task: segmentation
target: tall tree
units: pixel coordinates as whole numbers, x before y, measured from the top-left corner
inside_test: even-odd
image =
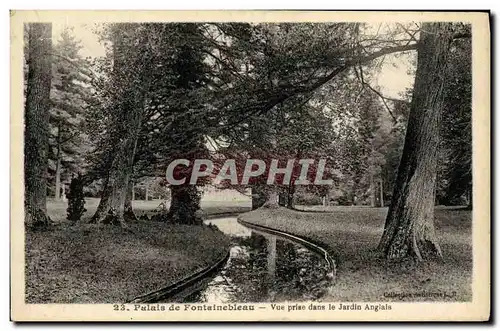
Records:
[[[415,82],[403,152],[399,167],[392,200],[386,220],[384,232],[379,245],[379,249],[388,259],[409,257],[413,256],[420,260],[432,256],[442,257],[442,253],[436,237],[434,226],[434,208],[440,123],[443,109],[445,74],[453,36],[453,28],[451,23],[423,23],[418,48],[418,61]]]
[[[111,213],[123,224],[123,211],[127,211],[126,215],[132,215],[129,193],[131,189],[128,183],[132,177],[138,178],[142,176],[163,177],[168,163],[174,158],[185,158],[190,155],[199,157],[206,149],[204,145],[203,124],[199,124],[203,119],[203,106],[206,101],[195,93],[199,87],[204,85],[205,77],[203,58],[200,51],[199,24],[134,24],[129,25],[115,25],[113,37],[113,67],[111,76],[114,81],[112,88],[122,91],[116,96],[110,98],[110,117],[103,120],[103,126],[108,132],[108,136],[99,147],[101,156],[95,167],[105,169],[104,184],[101,201],[92,221],[105,220],[107,215]],[[199,208],[199,194],[195,185],[172,186],[172,202],[168,215],[162,219],[180,223],[199,223],[200,219],[195,217],[195,213]],[[122,151],[116,147],[127,140],[127,147]],[[127,58],[119,58],[125,54]]]
[[[84,116],[90,91],[89,77],[82,72],[88,67],[87,62],[78,54],[82,46],[79,41],[75,39],[69,28],[65,28],[62,32],[58,41],[54,47],[53,76],[51,90],[51,105],[49,122],[51,135],[49,139],[49,174],[54,179],[51,187],[54,191],[54,196],[57,201],[61,196],[61,180],[70,178],[72,174],[81,171],[84,163],[83,156],[85,137],[82,131],[83,127]]]
[[[104,180],[104,186],[99,206],[91,222],[108,222],[125,225],[124,214],[128,183],[132,171],[138,137],[142,124],[145,99],[149,86],[149,70],[151,63],[150,52],[146,52],[149,42],[146,26],[126,23],[112,24],[110,28],[111,39],[113,43],[113,66],[112,81],[115,89],[111,97],[111,118],[113,125],[109,132],[107,144],[113,148],[109,155],[107,174]]]
[[[201,38],[200,24],[179,24],[172,27],[179,37],[173,44],[174,54],[171,69],[174,76],[173,87],[173,93],[179,100],[171,105],[171,112],[174,116],[173,123],[169,127],[169,133],[174,136],[180,137],[174,147],[178,156],[190,158],[208,158],[204,135],[206,131],[202,128],[204,109],[204,100],[198,100],[196,92],[206,84],[206,69],[204,64],[203,45],[198,42]],[[171,186],[171,204],[165,220],[173,223],[194,224],[203,224],[197,212],[200,208],[200,201],[201,195],[196,185],[188,184],[187,179],[185,184]],[[195,116],[197,112],[202,115]]]
[[[451,52],[447,83],[445,87],[445,108],[442,129],[442,143],[445,154],[444,188],[445,202],[452,205],[467,203],[471,208],[472,200],[472,89],[472,72],[471,68],[472,52],[470,39],[459,39],[454,41]]]
[[[24,164],[25,184],[25,223],[32,225],[48,225],[49,219],[46,214],[47,172],[49,124],[51,73],[52,25],[48,23],[32,23],[28,25],[29,30],[28,53],[28,72],[25,108],[24,152],[25,156]]]

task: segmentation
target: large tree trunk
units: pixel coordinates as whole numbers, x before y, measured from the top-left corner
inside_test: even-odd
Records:
[[[295,207],[295,201],[294,197],[295,193],[295,185],[289,185],[287,188],[287,194],[286,207],[289,209],[294,209]]]
[[[281,206],[286,207],[287,205],[287,193],[283,190],[278,193],[278,205]]]
[[[437,164],[439,131],[440,120],[443,107],[443,89],[447,60],[452,39],[451,23],[423,23],[418,50],[418,61],[414,89],[403,152],[394,189],[393,196],[386,221],[383,235],[379,244],[379,249],[388,259],[411,257],[415,257],[419,260],[432,256],[441,258],[442,254],[437,240],[434,227],[434,204],[436,185]]]
[[[145,64],[132,62],[136,58],[142,55],[134,53],[134,45],[130,44],[129,38],[134,32],[135,26],[127,24],[120,24],[113,27],[113,52],[114,62],[113,75],[117,86],[121,87],[114,97],[114,115],[117,128],[115,135],[118,135],[117,145],[113,151],[114,155],[108,173],[108,178],[105,184],[100,204],[91,221],[124,225],[125,200],[128,192],[128,183],[133,171],[133,165],[138,138],[142,122],[145,97],[149,82],[149,74],[145,68],[131,68],[131,66]],[[137,70],[132,72],[129,70]]]
[[[127,117],[128,129],[124,132],[122,141],[116,152],[117,153],[112,163],[109,173],[109,178],[103,191],[103,195],[97,213],[100,212],[100,215],[94,215],[93,219],[98,222],[118,224],[124,225],[125,200],[128,193],[129,181],[132,170],[138,136],[140,129],[142,117],[142,102],[140,107],[135,104],[122,107],[123,111],[129,113]]]
[[[196,186],[194,185],[171,185],[171,202],[166,221],[176,224],[202,225],[203,221],[199,214],[201,196]]]
[[[268,208],[279,208],[279,196],[278,189],[275,187],[269,187],[268,196],[267,200],[263,205],[263,207]]]
[[[50,220],[46,213],[47,177],[47,172],[49,137],[49,103],[51,79],[51,49],[52,25],[48,23],[30,23],[29,27],[28,68],[27,89],[25,106],[24,159],[25,193],[25,223],[31,226],[47,226]]]
[[[134,183],[132,179],[130,179],[129,178],[127,191],[125,199],[124,208],[125,208],[124,217],[126,221],[136,221],[138,220],[133,209],[132,202],[134,199],[134,192],[133,194],[134,187]]]
[[[106,178],[103,185],[103,189],[101,193],[101,198],[98,206],[96,210],[90,221],[90,223],[96,223],[104,218],[109,209],[109,200],[112,189],[110,185],[108,185],[108,178]]]
[[[256,184],[251,187],[252,199],[252,210],[258,209],[258,208],[262,207],[267,200],[268,198],[268,193],[263,185]]]

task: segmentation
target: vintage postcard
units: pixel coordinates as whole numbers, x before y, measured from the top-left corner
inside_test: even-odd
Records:
[[[12,321],[488,321],[490,317],[490,37],[489,12],[179,11],[12,11],[11,16],[11,315]]]

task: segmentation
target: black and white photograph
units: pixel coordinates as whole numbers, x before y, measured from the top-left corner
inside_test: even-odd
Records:
[[[406,304],[436,304],[436,310],[419,308],[423,320],[451,319],[438,304],[469,308],[465,320],[489,320],[489,149],[489,70],[489,12],[459,12],[438,19],[394,13],[366,12],[356,20],[352,13],[321,20],[215,19],[132,19],[137,12],[125,12],[115,20],[87,12],[60,13],[49,11],[38,17],[19,11],[11,13],[12,36],[12,72],[20,77],[10,86],[20,101],[12,104],[11,115],[19,118],[16,145],[19,163],[11,178],[11,202],[17,213],[11,215],[11,226],[19,238],[12,262],[13,308],[21,320],[44,319],[20,306],[42,309],[68,304],[101,307],[98,312],[115,320],[165,320],[200,319],[229,320],[243,316],[248,320],[363,320],[388,320],[415,313]],[[478,83],[485,87],[483,95],[473,90]]]

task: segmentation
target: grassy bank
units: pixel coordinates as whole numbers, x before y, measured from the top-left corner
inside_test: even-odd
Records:
[[[85,220],[89,219],[98,204],[91,201],[87,205],[88,210],[82,222],[76,225],[71,225],[65,221],[65,203],[48,203],[48,213],[57,224],[50,231],[38,232],[26,231],[26,303],[101,303],[122,302],[173,283],[188,275],[212,264],[226,254],[229,247],[229,239],[220,232],[204,227],[172,225],[148,221],[131,222],[127,231],[118,227],[86,224]],[[205,204],[207,214],[249,210],[244,205],[230,205],[226,208],[220,204]],[[158,206],[158,201],[136,202],[136,213],[150,212]]]
[[[471,212],[466,210],[436,209],[436,228],[445,260],[441,262],[433,261],[418,263],[407,261],[403,263],[389,262],[377,257],[375,250],[382,233],[387,208],[330,207],[327,212],[299,212],[282,209],[261,209],[239,216],[245,221],[267,226],[309,238],[324,245],[335,256],[337,264],[337,281],[325,300],[344,301],[466,301],[472,300],[471,283],[472,261]]]

